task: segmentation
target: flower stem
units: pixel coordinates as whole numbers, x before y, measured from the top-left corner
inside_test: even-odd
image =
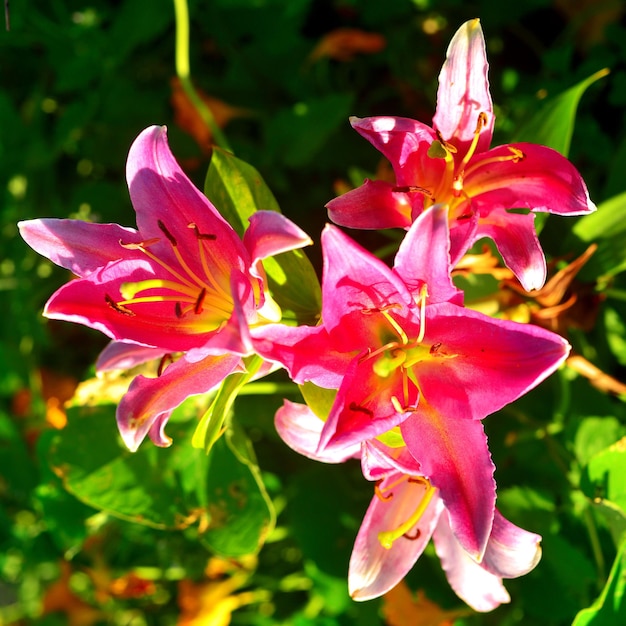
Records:
[[[187,0],[173,0],[175,12],[176,32],[176,43],[175,58],[176,72],[185,93],[205,124],[210,129],[214,144],[227,151],[233,152],[223,132],[217,124],[211,111],[199,96],[194,87],[191,78],[189,55],[189,14]]]

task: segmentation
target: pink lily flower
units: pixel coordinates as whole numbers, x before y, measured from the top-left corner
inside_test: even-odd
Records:
[[[410,227],[391,269],[333,226],[327,226],[322,235],[324,261],[322,326],[290,328],[274,325],[265,329],[264,339],[255,345],[264,357],[284,364],[297,384],[309,381],[323,388],[339,390],[322,430],[317,453],[348,449],[372,438],[384,442],[399,438],[419,464],[421,475],[427,477],[446,507],[454,535],[474,560],[480,561],[485,553],[492,526],[495,495],[494,470],[481,420],[529,391],[556,369],[566,357],[571,346],[561,337],[538,327],[495,319],[460,306],[460,296],[450,280],[447,208],[435,206],[423,212]]]
[[[397,117],[351,118],[351,125],[390,161],[396,177],[395,184],[368,180],[360,187],[327,203],[330,219],[337,224],[353,228],[373,229],[398,227],[407,228],[424,209],[438,202],[449,205],[452,246],[451,252],[453,266],[473,243],[484,236],[493,239],[506,264],[516,275],[526,290],[538,289],[544,284],[546,276],[545,259],[534,228],[534,214],[510,213],[508,209],[526,209],[563,215],[582,215],[595,210],[584,182],[574,166],[564,157],[548,147],[527,143],[508,144],[489,149],[495,120],[487,76],[488,67],[484,39],[479,20],[475,19],[463,24],[452,39],[439,78],[437,105],[432,128],[418,121]]]
[[[98,362],[103,369],[132,366],[153,358],[162,359],[157,378],[136,376],[117,410],[118,425],[126,446],[135,451],[147,433],[157,445],[166,446],[172,442],[162,431],[172,410],[189,396],[212,390],[230,373],[243,368],[242,356],[253,354],[248,327],[279,320],[280,312],[266,292],[261,259],[312,243],[307,235],[282,215],[268,211],[254,213],[242,241],[207,198],[187,178],[169,150],[165,127],[152,126],[143,131],[131,146],[127,164],[127,179],[138,228],[127,228],[114,224],[96,224],[73,220],[39,219],[19,223],[21,235],[33,249],[78,276],[55,292],[45,306],[45,317],[74,322],[98,329],[113,340]]]
[[[386,593],[403,579],[421,555],[431,537],[450,585],[460,598],[477,611],[489,611],[511,600],[501,580],[522,576],[534,568],[541,558],[540,536],[526,531],[507,521],[495,507],[491,509],[491,526],[483,558],[479,561],[466,551],[452,530],[452,511],[446,508],[439,491],[423,473],[419,465],[404,447],[390,448],[373,439],[347,448],[317,451],[324,423],[306,406],[286,401],[276,414],[275,422],[279,434],[292,449],[310,458],[330,463],[340,463],[352,457],[360,457],[365,477],[375,482],[374,495],[357,535],[349,565],[348,584],[351,598],[361,601],[371,599]]]

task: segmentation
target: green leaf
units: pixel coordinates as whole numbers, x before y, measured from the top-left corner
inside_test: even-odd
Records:
[[[331,390],[322,388],[310,382],[306,382],[298,387],[299,388],[306,403],[314,414],[322,420],[326,421],[334,403],[337,394],[337,390]]]
[[[47,454],[51,467],[68,491],[84,503],[122,519],[160,529],[183,529],[196,526],[202,543],[222,555],[232,557],[256,552],[274,525],[274,511],[263,486],[249,443],[242,434],[238,435],[237,450],[222,437],[215,444],[210,456],[191,446],[188,423],[169,421],[168,432],[176,440],[171,448],[158,448],[148,441],[132,454],[122,444],[117,431],[114,405],[100,405],[95,407],[76,407],[68,410],[68,426],[52,436]],[[40,493],[45,499],[48,494]]]
[[[624,598],[626,591],[626,538],[621,544],[606,585],[600,595],[591,607],[584,609],[577,614],[572,626],[602,626],[612,624],[626,624],[626,602]]]
[[[584,469],[581,481],[581,488],[585,494],[595,502],[608,500],[626,513],[626,436],[609,447],[594,455]]]
[[[603,276],[612,276],[626,270],[626,248],[623,243],[626,230],[626,192],[613,197],[599,205],[597,211],[578,219],[572,229],[572,236],[567,243],[574,246],[576,241],[586,243],[597,242],[598,248],[582,270],[579,275],[581,279],[587,280]]]
[[[609,73],[609,69],[603,69],[557,96],[546,101],[539,110],[516,134],[515,141],[522,141],[536,143],[550,147],[568,157],[575,121],[577,107],[582,96],[589,86]]]
[[[621,424],[617,418],[610,416],[591,416],[583,419],[577,429],[574,441],[574,449],[578,460],[581,465],[587,464],[594,455],[602,451],[622,437],[626,435],[626,428]]]
[[[202,492],[203,478],[206,474],[208,462],[203,451],[194,450],[185,438],[185,424],[171,424],[169,430],[176,440],[176,445],[168,449],[158,448],[147,441],[135,454],[128,451],[121,442],[117,430],[114,405],[100,405],[92,407],[73,407],[68,412],[68,425],[51,439],[48,455],[50,465],[67,490],[88,505],[120,518],[161,529],[186,528],[198,519],[197,511],[205,503],[206,497]],[[185,480],[184,473],[192,472],[197,480]]]
[[[228,437],[222,437],[214,444],[210,458],[210,466],[208,478],[208,509],[211,521],[208,529],[201,537],[202,542],[212,550],[224,556],[235,557],[257,552],[275,525],[275,513],[262,482],[258,468],[250,457],[250,449],[246,453],[246,462],[241,461],[243,455],[234,451],[236,445],[228,441]],[[239,432],[237,446],[240,451],[242,446],[247,447],[251,444],[242,442],[243,435]]]
[[[275,198],[255,168],[229,153],[215,148],[213,153],[205,182],[205,193],[238,234],[242,237],[248,225],[249,217],[258,210],[280,211]],[[281,308],[284,323],[316,323],[321,309],[321,291],[316,273],[307,256],[302,250],[294,250],[262,261],[267,276],[269,289],[274,299]]]
[[[239,159],[230,153],[214,147],[205,182],[204,191],[206,195],[241,238],[248,226],[248,219],[255,212],[259,210],[268,210],[281,212],[274,196],[265,183],[258,171],[251,165]]]

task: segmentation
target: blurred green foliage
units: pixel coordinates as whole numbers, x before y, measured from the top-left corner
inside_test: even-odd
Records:
[[[136,134],[153,123],[168,125],[171,149],[201,189],[209,166],[209,146],[174,93],[174,11],[170,0],[31,0],[10,3],[11,30],[0,32],[0,456],[0,624],[221,624],[217,612],[233,597],[233,624],[382,625],[384,601],[356,604],[347,597],[346,571],[352,544],[372,491],[355,464],[323,467],[296,455],[280,441],[272,426],[280,395],[240,396],[235,403],[236,424],[246,433],[220,439],[211,461],[187,444],[199,408],[187,403],[172,422],[175,447],[163,451],[146,446],[132,456],[118,443],[111,404],[71,411],[66,429],[52,429],[67,384],[90,377],[95,357],[105,342],[98,333],[41,318],[43,303],[69,276],[32,252],[17,235],[17,221],[38,217],[69,217],[134,225],[123,172],[127,151]],[[191,0],[191,65],[195,87],[224,105],[227,137],[237,157],[260,172],[283,211],[317,240],[326,218],[324,204],[342,188],[380,171],[379,154],[350,128],[348,116],[403,115],[430,123],[434,111],[437,77],[450,36],[463,21],[480,16],[487,41],[492,92],[497,114],[495,143],[538,138],[564,150],[582,172],[599,212],[575,221],[550,216],[542,230],[542,245],[557,269],[596,241],[600,248],[577,277],[584,310],[566,326],[573,348],[607,375],[626,380],[626,247],[623,243],[626,203],[626,20],[622,3],[549,0],[509,3],[492,0]],[[454,624],[621,625],[626,517],[623,447],[626,413],[622,398],[600,391],[568,367],[515,404],[486,420],[499,488],[499,508],[518,525],[543,535],[543,561],[529,576],[506,582],[513,601],[490,614],[459,617]],[[434,551],[429,549],[409,575],[407,583],[447,610],[461,604],[447,585]],[[328,39],[343,27],[383,36],[383,48],[350,40]],[[376,233],[355,233],[369,247],[385,246],[389,240]],[[606,67],[611,73],[590,86],[584,82]],[[188,603],[191,597],[215,610],[205,614]],[[280,390],[285,379],[277,372],[268,380]],[[209,169],[209,179],[228,158],[223,155]],[[224,186],[223,211],[236,187]],[[318,245],[309,254],[319,270]],[[265,543],[256,557],[243,557]]]

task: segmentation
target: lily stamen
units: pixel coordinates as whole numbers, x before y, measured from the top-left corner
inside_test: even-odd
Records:
[[[412,480],[409,482],[420,482],[426,486],[426,491],[419,504],[412,515],[403,523],[393,530],[380,532],[378,536],[379,541],[383,548],[390,549],[398,538],[405,536],[420,520],[431,501],[437,489],[432,486],[428,479],[420,477],[411,477],[419,480]]]

